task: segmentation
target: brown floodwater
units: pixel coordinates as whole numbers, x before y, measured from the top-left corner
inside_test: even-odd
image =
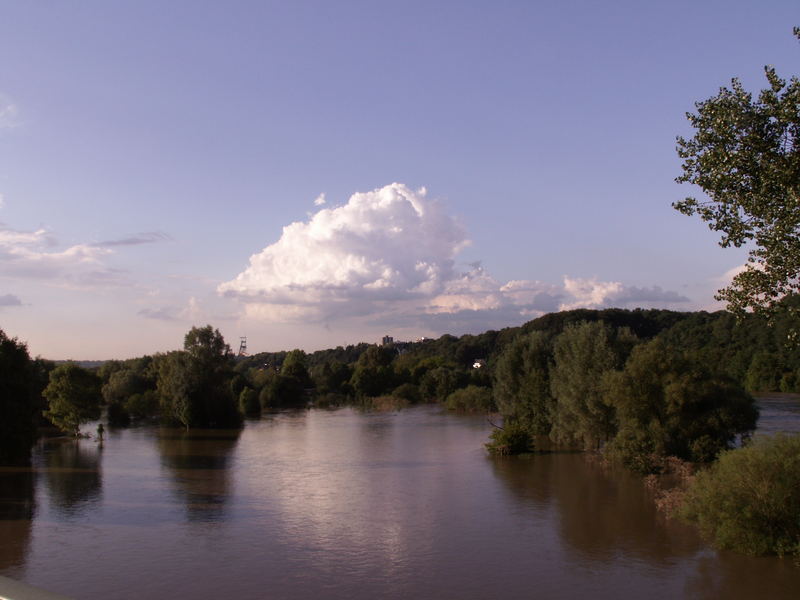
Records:
[[[279,413],[248,422],[243,430],[187,432],[148,426],[110,431],[103,446],[91,440],[49,439],[36,446],[30,467],[0,468],[0,574],[80,599],[309,598],[574,598],[800,598],[800,569],[787,560],[741,556],[712,549],[691,528],[658,515],[641,481],[626,472],[604,468],[579,454],[559,453],[512,459],[490,459],[483,447],[491,428],[485,418],[443,414],[438,406],[421,406],[394,413],[360,413],[350,409]],[[765,400],[762,419],[767,431],[800,430],[800,404],[796,397],[775,396]]]

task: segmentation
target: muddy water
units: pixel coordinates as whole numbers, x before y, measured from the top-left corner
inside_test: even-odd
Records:
[[[525,459],[490,459],[482,448],[491,428],[483,418],[443,415],[437,407],[419,407],[397,413],[363,414],[348,409],[277,414],[247,424],[242,432],[210,431],[187,434],[183,431],[145,427],[110,432],[102,447],[92,441],[49,440],[36,447],[30,468],[0,468],[0,574],[81,599],[132,598],[496,598],[637,597],[660,598],[800,598],[800,569],[780,559],[743,557],[710,549],[691,529],[658,516],[640,481],[625,472],[605,469],[577,454],[547,454]],[[800,430],[800,401],[780,396],[766,399],[762,418],[766,431]]]

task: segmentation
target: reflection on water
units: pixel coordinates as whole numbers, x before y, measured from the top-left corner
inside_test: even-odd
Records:
[[[191,521],[211,521],[223,519],[225,502],[231,495],[231,474],[229,470],[230,456],[238,441],[240,430],[204,430],[188,431],[181,429],[164,429],[156,440],[161,456],[161,463],[171,475],[174,491],[181,502],[185,504],[187,517]]]
[[[0,467],[0,526],[3,532],[0,537],[0,572],[19,567],[23,564],[29,545],[32,523],[35,516],[35,498],[34,494],[35,477],[29,462],[11,467]]]
[[[43,466],[41,470],[48,489],[51,506],[57,509],[64,518],[74,517],[101,501],[102,495],[101,455],[103,446],[90,440],[80,440],[60,438],[47,445],[43,458]]]
[[[762,395],[758,399],[760,414],[757,426],[757,434],[771,435],[780,432],[793,433],[800,433],[800,401],[796,394],[771,393]]]
[[[47,440],[34,451],[33,468],[0,471],[0,573],[84,600],[107,598],[390,598],[593,597],[798,598],[800,570],[776,558],[757,559],[712,551],[691,529],[658,516],[640,480],[627,473],[602,466],[579,454],[551,453],[524,459],[489,458],[483,447],[491,427],[482,417],[443,415],[437,407],[424,406],[395,413],[358,413],[349,409],[283,412],[249,422],[243,431],[187,431],[146,427],[111,431],[103,449],[88,441]]]
[[[582,454],[557,453],[538,455],[527,460],[507,460],[496,458],[492,460],[493,469],[498,478],[524,503],[531,502],[550,505],[558,512],[559,537],[584,559],[602,563],[615,560],[621,554],[639,559],[657,562],[691,555],[703,547],[689,529],[663,519],[647,496],[640,479],[623,470],[604,465]]]

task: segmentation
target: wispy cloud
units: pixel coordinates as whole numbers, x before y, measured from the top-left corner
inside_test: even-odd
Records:
[[[231,319],[229,316],[212,315],[208,315],[200,302],[194,297],[190,297],[184,305],[180,306],[170,305],[153,308],[145,308],[138,311],[138,315],[145,318],[166,321],[181,321],[198,323],[202,321],[214,321]]]
[[[414,191],[401,184],[393,184],[370,192],[354,194],[344,206],[320,210],[307,220],[286,226],[280,239],[250,258],[250,265],[234,279],[218,286],[218,292],[244,302],[244,317],[273,322],[317,321],[324,323],[347,319],[360,319],[372,325],[420,326],[435,330],[482,330],[519,323],[547,312],[576,308],[633,307],[684,307],[689,298],[657,286],[639,287],[613,281],[565,276],[560,284],[529,280],[496,281],[478,262],[459,272],[453,259],[469,243],[464,230],[457,220],[445,214],[438,203],[428,198],[425,190]]]
[[[168,307],[150,308],[140,309],[137,314],[145,318],[157,320],[170,321],[178,321],[178,309],[175,307],[166,306]]]
[[[138,245],[163,242],[172,241],[172,237],[164,232],[144,232],[123,238],[98,242],[90,244],[92,247],[105,248],[110,248],[124,246],[134,246]]]
[[[127,282],[123,271],[109,267],[103,259],[111,253],[111,249],[98,247],[87,244],[78,244],[62,249],[57,249],[58,244],[53,234],[44,228],[34,231],[21,231],[12,229],[0,224],[0,276],[22,279],[31,279],[46,280],[49,284],[73,287],[92,287],[114,285],[120,285]]]

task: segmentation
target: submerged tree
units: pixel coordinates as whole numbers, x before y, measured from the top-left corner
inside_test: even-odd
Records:
[[[552,362],[552,344],[549,337],[545,332],[535,331],[519,337],[507,346],[497,360],[495,369],[493,393],[496,404],[505,419],[516,423],[533,435],[549,435],[552,425],[554,403],[550,390],[549,372]]]
[[[719,452],[731,447],[737,436],[751,432],[755,427],[758,415],[753,398],[729,377],[717,374],[657,338],[635,348],[622,371],[610,371],[603,380],[607,402],[615,407],[619,430],[611,443],[611,449],[628,467],[641,472],[651,471],[660,457],[675,456],[685,460],[704,462],[713,460]]]
[[[800,109],[800,80],[794,76],[788,82],[778,76],[772,67],[765,67],[769,88],[762,90],[756,99],[734,78],[730,88],[721,88],[716,96],[696,104],[697,112],[686,114],[696,132],[691,139],[678,138],[678,154],[684,161],[678,182],[698,185],[709,198],[704,202],[691,197],[672,205],[687,216],[697,214],[711,229],[722,233],[720,245],[724,247],[752,244],[747,265],[716,298],[727,301],[732,311],[769,309],[785,295],[800,291]],[[800,39],[800,28],[794,28],[794,34]]]
[[[226,427],[239,425],[241,420],[236,401],[232,394],[229,381],[232,370],[232,353],[220,332],[209,325],[202,328],[193,327],[185,336],[184,350],[169,353],[160,358],[157,385],[162,404],[162,412],[168,417],[186,427]]]
[[[49,409],[43,413],[49,420],[61,430],[75,435],[79,434],[82,423],[100,418],[101,410],[101,379],[92,372],[73,363],[68,363],[59,366],[50,373],[49,383],[44,391],[44,395],[48,402]]]
[[[603,394],[602,380],[605,373],[621,367],[636,338],[628,329],[614,330],[602,321],[569,324],[554,341],[554,363],[551,369],[551,391],[555,399],[555,406],[552,436],[555,441],[572,444],[581,442],[585,448],[595,448],[612,437],[616,429],[614,408]]]

